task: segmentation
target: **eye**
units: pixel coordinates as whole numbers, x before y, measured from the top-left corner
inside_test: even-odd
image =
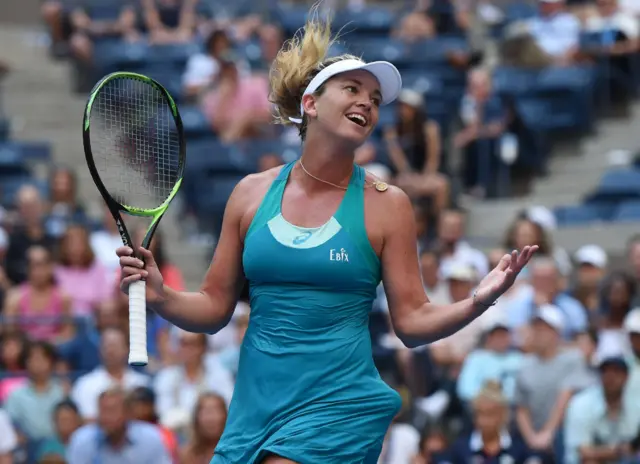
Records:
[[[358,89],[354,86],[353,85],[350,85],[345,87],[345,89],[349,92],[354,94],[358,93]]]
[[[381,99],[379,97],[376,97],[372,98],[372,101],[375,106],[378,107],[381,105]]]

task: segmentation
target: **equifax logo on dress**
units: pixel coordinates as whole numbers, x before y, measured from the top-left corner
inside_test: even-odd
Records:
[[[341,250],[331,249],[330,252],[330,261],[334,261],[349,262],[349,259],[348,254],[344,248],[339,249]]]

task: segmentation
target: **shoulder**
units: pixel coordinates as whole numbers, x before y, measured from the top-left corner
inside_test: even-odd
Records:
[[[255,198],[256,195],[263,194],[267,191],[271,184],[278,176],[283,166],[279,166],[269,170],[249,175],[240,180],[234,189],[229,199],[229,203],[240,204],[247,203]]]
[[[5,306],[17,306],[25,290],[23,286],[17,286],[9,289],[6,295],[5,300]]]
[[[89,445],[92,445],[96,441],[95,439],[98,432],[98,428],[97,425],[92,423],[93,424],[87,424],[81,427],[75,431],[71,437],[70,444],[70,448],[76,450],[85,448]]]
[[[569,347],[559,354],[559,360],[563,361],[570,364],[577,364],[581,365],[584,364],[584,357],[582,353],[579,348],[573,347]]]
[[[164,443],[160,429],[155,425],[139,421],[132,421],[129,425],[131,433],[136,437],[140,437],[145,444],[152,444],[149,442],[155,441],[160,443]]]

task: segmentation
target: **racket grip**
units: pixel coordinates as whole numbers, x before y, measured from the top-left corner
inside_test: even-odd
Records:
[[[130,284],[129,289],[129,312],[130,338],[129,357],[128,361],[130,365],[137,366],[145,366],[148,364],[146,315],[146,282],[141,280]]]

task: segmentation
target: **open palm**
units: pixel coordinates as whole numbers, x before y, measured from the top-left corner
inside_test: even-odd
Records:
[[[497,266],[486,276],[480,282],[476,290],[476,300],[482,303],[489,305],[494,302],[512,286],[517,276],[530,260],[539,247],[536,245],[531,246],[525,246],[519,253],[516,249],[510,254],[505,254],[501,259]]]

